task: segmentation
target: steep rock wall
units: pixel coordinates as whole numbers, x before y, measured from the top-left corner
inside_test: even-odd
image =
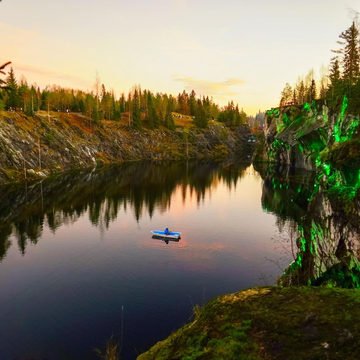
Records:
[[[246,125],[232,131],[219,123],[214,123],[207,129],[203,131],[192,129],[179,129],[174,132],[165,130],[143,131],[137,131],[113,121],[103,121],[95,127],[85,116],[78,114],[47,113],[39,111],[34,117],[27,117],[21,113],[0,112],[0,184],[25,178],[25,172],[27,179],[74,168],[81,168],[124,161],[143,160],[213,159],[220,160],[231,155],[248,157],[252,155],[253,145],[246,142],[251,131]]]
[[[320,153],[327,149],[354,138],[359,135],[359,117],[346,114],[347,102],[347,98],[345,97],[340,111],[334,111],[329,109],[324,101],[314,101],[310,104],[306,104],[301,106],[288,106],[272,109],[267,111],[265,119],[265,146],[263,150],[263,159],[271,162],[282,163],[298,168],[302,168],[315,171],[320,160]]]

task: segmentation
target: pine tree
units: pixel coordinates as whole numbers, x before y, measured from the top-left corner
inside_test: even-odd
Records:
[[[342,88],[342,83],[341,78],[339,61],[337,57],[332,59],[329,77],[330,83],[328,89],[327,95],[330,100],[335,101],[340,94],[341,96]]]
[[[207,119],[205,111],[202,105],[202,103],[200,99],[198,99],[197,106],[197,112],[194,121],[195,126],[199,127],[200,128],[206,128],[208,123],[208,119]]]
[[[135,88],[134,93],[133,99],[132,116],[132,125],[134,129],[140,130],[142,129],[141,116],[140,101],[139,94],[137,88]]]
[[[25,113],[27,113],[27,109],[28,101],[31,95],[30,92],[26,79],[22,76],[20,80],[20,86],[18,87],[18,91],[19,103]]]
[[[8,93],[8,98],[6,102],[6,107],[16,109],[18,105],[19,100],[18,97],[18,87],[17,80],[16,80],[13,68],[11,66],[9,74],[6,80],[6,86]]]
[[[190,114],[191,116],[195,116],[196,114],[197,105],[196,98],[196,94],[194,90],[192,90],[189,97],[189,104]]]
[[[150,129],[154,129],[155,125],[155,110],[153,104],[153,100],[152,95],[149,91],[147,94],[147,116],[148,126]]]
[[[310,86],[308,90],[308,97],[307,95],[308,101],[312,101],[316,99],[316,83],[314,79],[312,79],[311,82]]]
[[[165,120],[165,124],[167,128],[173,131],[175,130],[175,126],[174,121],[172,115],[171,108],[172,106],[171,101],[168,101],[167,107],[166,110]]]
[[[347,85],[351,86],[355,84],[359,76],[360,69],[359,68],[359,32],[353,21],[351,26],[345,31],[340,34],[339,37],[344,40],[338,43],[344,46],[340,51],[343,57],[342,61],[343,71],[343,78],[347,84]]]
[[[120,106],[120,113],[121,115],[124,111],[125,113],[125,107],[126,101],[124,93],[122,93],[120,99],[119,98]]]

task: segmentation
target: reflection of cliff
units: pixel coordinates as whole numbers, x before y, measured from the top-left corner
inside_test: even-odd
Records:
[[[276,166],[268,164],[255,164],[254,167],[260,174],[264,181],[262,196],[262,205],[264,209],[277,215],[284,220],[291,219],[300,222],[302,217],[306,214],[308,204],[308,200],[312,193],[314,181],[314,173],[305,171],[291,169],[285,166]]]
[[[307,215],[304,220],[303,225],[299,228],[300,232],[300,236],[298,240],[299,252],[297,259],[287,271],[287,273],[282,280],[285,283],[296,283],[305,284],[309,283],[315,285],[329,284],[342,287],[360,287],[360,268],[359,264],[360,246],[360,222],[359,212],[350,214],[346,214],[342,205],[337,199],[329,195],[327,191],[317,193],[309,206],[309,210]]]
[[[35,245],[40,238],[45,223],[53,232],[64,223],[70,223],[75,221],[87,212],[91,223],[95,225],[101,224],[107,228],[116,217],[121,208],[131,208],[137,221],[145,211],[151,216],[156,208],[165,211],[169,208],[171,196],[176,188],[180,186],[184,197],[188,191],[200,201],[209,189],[218,183],[219,179],[225,182],[230,186],[238,181],[241,177],[247,166],[243,166],[239,171],[234,173],[219,168],[215,164],[183,163],[152,164],[148,163],[135,163],[93,170],[84,170],[68,173],[47,179],[40,183],[3,186],[0,190],[0,260],[4,257],[11,244],[9,238],[12,233],[16,238],[20,250],[24,255],[28,241]]]
[[[297,172],[292,172],[285,167],[275,171],[273,166],[265,165],[255,167],[264,179],[262,202],[263,208],[274,213],[279,217],[278,224],[281,231],[285,219],[294,220],[298,223],[297,230],[298,234],[297,243],[298,250],[294,260],[280,280],[282,284],[311,284],[315,285],[328,284],[344,287],[360,287],[360,268],[359,264],[360,250],[360,220],[359,191],[355,191],[356,185],[355,179],[359,177],[359,170],[354,169],[351,175],[348,168],[344,171],[333,170],[325,179],[321,174],[314,177],[315,173]],[[332,176],[337,178],[336,187],[331,180]]]
[[[287,164],[294,168],[314,169],[317,176],[302,198],[310,200],[305,208],[294,190],[284,192],[279,186],[284,186],[283,182],[265,180],[263,203],[282,218],[288,216],[298,222],[299,237],[297,243],[299,253],[294,262],[287,270],[281,281],[285,283],[317,284],[330,283],[338,286],[353,287],[360,287],[359,253],[360,239],[359,217],[360,211],[360,173],[359,169],[360,159],[360,118],[346,114],[348,98],[344,97],[341,107],[335,110],[329,109],[323,101],[317,101],[301,106],[286,106],[268,111],[265,121],[265,149],[267,159],[278,164]],[[304,187],[297,190],[299,194],[303,193]],[[299,207],[290,206],[289,200]],[[302,215],[302,210],[307,208],[307,213]]]
[[[310,208],[313,214],[313,221],[308,223],[308,230],[310,238],[316,243],[321,243],[317,248],[309,247],[310,255],[315,255],[317,270],[314,277],[319,276],[317,283],[333,281],[334,283],[345,282],[347,287],[351,286],[360,287],[360,269],[359,265],[360,245],[360,193],[358,184],[360,177],[359,169],[340,168],[336,169],[329,165],[324,168],[325,172],[318,171],[320,180],[318,185],[319,191],[314,191],[314,197]]]

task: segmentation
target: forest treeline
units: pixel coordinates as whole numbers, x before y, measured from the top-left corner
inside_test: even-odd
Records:
[[[38,110],[83,113],[96,125],[103,120],[109,120],[120,121],[123,117],[127,119],[127,124],[133,128],[141,130],[143,126],[150,129],[157,129],[163,126],[171,130],[175,130],[175,125],[172,113],[175,112],[192,117],[194,125],[200,128],[207,128],[209,120],[217,120],[229,126],[238,126],[246,122],[246,113],[231,101],[227,106],[221,108],[208,96],[198,97],[193,89],[189,94],[185,90],[176,96],[160,93],[154,93],[148,90],[142,90],[139,85],[134,86],[127,94],[123,93],[117,98],[113,90],[107,90],[97,74],[92,91],[87,91],[65,88],[57,85],[47,86],[42,90],[35,84],[30,86],[24,76],[17,79],[14,71],[11,67],[9,72],[0,89],[0,110],[22,111],[29,116],[33,116]]]
[[[345,95],[348,100],[348,111],[354,115],[360,113],[360,46],[359,27],[354,20],[350,27],[344,31],[339,36],[340,40],[336,43],[341,46],[335,50],[331,50],[335,55],[332,59],[329,67],[321,66],[319,79],[315,81],[315,74],[313,69],[304,77],[298,77],[297,81],[292,87],[288,82],[285,86],[280,97],[280,106],[291,105],[289,104],[300,105],[311,102],[317,99],[326,100],[328,106],[334,109],[340,109]]]

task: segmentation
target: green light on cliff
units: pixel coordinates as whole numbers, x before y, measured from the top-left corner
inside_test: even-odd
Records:
[[[324,169],[326,175],[328,176],[330,175],[331,167],[329,164],[324,164],[322,165]]]
[[[290,118],[289,117],[285,112],[284,116],[283,121],[286,126],[288,126],[290,123]]]
[[[345,95],[344,97],[341,112],[339,117],[335,125],[334,126],[334,133],[335,141],[337,142],[341,142],[347,140],[347,137],[342,137],[341,134],[342,125],[344,121],[345,116],[345,112],[348,105],[348,99]]]
[[[356,128],[358,127],[359,123],[359,119],[354,119],[351,124],[350,124],[347,132],[348,134],[348,138],[351,139],[354,133]]]
[[[346,109],[348,105],[348,99],[345,94],[343,101],[341,113],[342,117],[344,117]]]
[[[310,111],[310,105],[307,103],[305,103],[304,108],[304,110],[309,111]]]
[[[306,252],[305,251],[305,248],[306,242],[305,238],[302,237],[300,240],[302,245],[302,251]]]
[[[302,265],[302,260],[301,255],[298,255],[298,259],[296,261],[297,264],[300,268]]]

